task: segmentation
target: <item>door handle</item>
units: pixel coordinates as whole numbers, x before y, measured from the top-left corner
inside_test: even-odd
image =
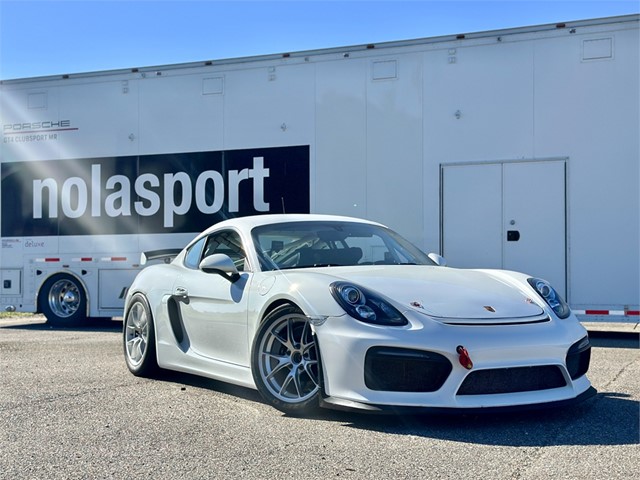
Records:
[[[186,298],[187,296],[188,298],[188,291],[186,288],[182,287],[176,287],[174,291],[173,296]]]

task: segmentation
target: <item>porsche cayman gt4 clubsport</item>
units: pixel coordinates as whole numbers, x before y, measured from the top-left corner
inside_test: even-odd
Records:
[[[515,272],[448,268],[441,256],[425,254],[396,233],[379,224],[352,218],[317,215],[267,215],[226,220],[206,230],[181,251],[147,252],[148,260],[164,258],[140,272],[127,293],[123,333],[124,354],[129,371],[138,376],[152,376],[158,368],[182,371],[257,389],[267,402],[288,414],[303,414],[321,405],[382,411],[410,407],[459,411],[566,405],[596,394],[586,375],[590,359],[589,337],[566,303],[546,281]]]

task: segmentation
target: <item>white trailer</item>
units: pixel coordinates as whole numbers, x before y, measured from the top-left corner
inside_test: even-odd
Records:
[[[584,319],[637,320],[640,312],[640,274],[639,15],[627,16],[379,44],[167,66],[2,81],[0,86],[1,156],[1,309],[44,313],[55,323],[76,322],[88,317],[117,316],[122,312],[124,293],[139,267],[140,252],[182,246],[197,232],[225,217],[258,213],[309,212],[349,215],[384,222],[424,249],[441,253],[451,266],[514,269],[550,280]]]

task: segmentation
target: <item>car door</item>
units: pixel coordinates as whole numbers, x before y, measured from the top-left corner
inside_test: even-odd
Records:
[[[194,249],[189,252],[185,259],[185,273],[177,279],[174,288],[175,295],[180,297],[179,305],[182,319],[189,341],[192,352],[213,360],[245,366],[249,366],[249,347],[247,343],[247,297],[252,273],[244,271],[246,266],[245,251],[238,233],[233,230],[226,230],[210,234],[201,245],[194,244]],[[241,275],[239,279],[234,282],[224,275],[204,272],[197,267],[203,258],[216,253],[226,254],[233,260]]]

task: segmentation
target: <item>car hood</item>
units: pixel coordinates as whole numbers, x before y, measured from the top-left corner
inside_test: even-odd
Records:
[[[542,308],[526,293],[515,286],[484,271],[425,266],[385,266],[383,267],[361,267],[345,270],[339,274],[334,270],[332,274],[377,292],[410,309],[434,317],[456,319],[475,319],[484,320],[533,317],[543,314]]]

